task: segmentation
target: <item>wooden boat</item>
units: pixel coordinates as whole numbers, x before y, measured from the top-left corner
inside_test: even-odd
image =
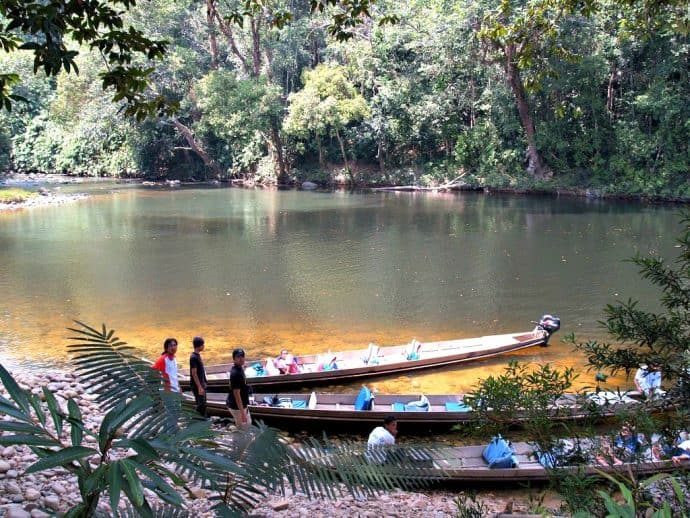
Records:
[[[265,392],[317,385],[349,382],[371,377],[394,374],[457,364],[499,355],[538,345],[546,346],[551,335],[560,328],[560,319],[545,314],[532,331],[465,339],[421,343],[415,340],[405,345],[379,347],[374,344],[365,349],[296,357],[295,361],[299,368],[300,373],[257,375],[256,367],[265,372],[269,371],[267,363],[273,360],[247,360],[245,366],[248,382],[255,390]],[[232,363],[205,367],[208,383],[207,392],[229,392],[229,373]],[[189,390],[189,370],[181,370],[180,383],[183,390]]]
[[[600,465],[591,460],[584,464],[576,464],[548,469],[541,465],[537,458],[535,445],[524,442],[512,443],[518,466],[513,468],[490,469],[487,463],[482,456],[485,446],[439,447],[425,449],[410,447],[401,448],[408,460],[404,466],[392,464],[396,476],[409,476],[442,482],[517,484],[550,480],[554,470],[558,472],[583,472],[590,477],[600,477],[602,473],[619,473],[627,475],[633,474],[637,476],[668,472],[690,467],[690,461],[683,461],[682,466],[676,466],[669,460],[654,460],[642,459],[617,465]],[[340,462],[338,453],[322,452],[303,446],[304,451],[298,454],[301,462],[314,465],[321,469],[328,469],[341,476],[347,476],[347,472],[353,465],[379,463],[371,459],[386,458],[380,454],[376,456],[364,451],[346,454],[347,462]],[[594,458],[597,454],[591,453],[590,458]]]
[[[476,420],[476,413],[463,402],[463,395],[432,395],[424,396],[429,406],[419,406],[420,395],[376,395],[372,410],[355,410],[356,394],[342,394],[306,393],[296,394],[280,393],[276,394],[254,394],[254,403],[250,403],[249,408],[253,419],[281,429],[292,430],[312,429],[338,431],[369,431],[380,424],[386,416],[394,416],[406,434],[434,429],[447,428],[457,424],[468,423]],[[588,407],[582,407],[582,397],[575,394],[566,394],[557,400],[553,410],[553,419],[564,421],[574,421],[590,419],[606,419],[627,408],[640,404],[638,392],[617,393],[609,392],[605,398],[602,393],[587,395]],[[207,399],[207,410],[210,416],[232,417],[226,405],[226,394],[209,393]],[[668,404],[660,399],[650,410],[663,411]],[[524,419],[519,416],[517,424]]]

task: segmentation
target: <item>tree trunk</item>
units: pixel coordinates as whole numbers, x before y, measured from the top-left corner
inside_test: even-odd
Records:
[[[335,132],[343,158],[345,168],[349,175],[351,180],[354,181],[354,177],[352,171],[351,171],[348,163],[343,140],[337,127],[336,126]]]
[[[613,117],[614,108],[615,86],[616,71],[616,67],[614,66],[609,79],[607,91],[607,101],[606,105],[609,112],[610,117]]]
[[[380,171],[383,173],[385,169],[385,163],[383,145],[382,140],[383,139],[379,138],[377,144],[377,155]]]
[[[252,43],[252,77],[257,79],[260,75],[261,69],[261,48],[260,33],[261,19],[252,17],[251,21]]]
[[[216,32],[215,15],[215,9],[214,0],[206,0],[207,14],[207,20],[209,35],[209,40],[211,56],[211,67],[214,71],[218,69],[218,56]]]
[[[345,150],[344,145],[344,143],[339,131],[336,127],[335,132],[339,145],[343,159],[345,168],[349,170],[349,167]]]
[[[207,168],[218,178],[220,178],[222,172],[220,168],[213,158],[208,154],[201,144],[195,139],[191,130],[176,119],[172,119],[172,122],[175,127],[185,139],[192,150],[200,157]]]
[[[225,37],[232,52],[240,61],[244,70],[247,75],[251,75],[251,68],[247,60],[244,55],[239,49],[234,38],[233,32],[230,26],[220,15],[216,10],[214,4],[214,16],[218,24],[218,26]]]
[[[538,151],[536,143],[536,134],[534,122],[528,104],[525,91],[517,65],[514,60],[515,49],[515,45],[509,45],[504,48],[505,60],[504,67],[507,80],[515,98],[522,127],[526,134],[527,144],[528,172],[536,178],[542,179],[551,177],[552,173],[544,163]]]
[[[320,168],[323,169],[324,167],[323,153],[320,136],[317,132],[316,136],[317,150],[318,148],[319,164]]]
[[[271,144],[274,150],[277,166],[278,164],[278,170],[277,181],[278,185],[286,185],[289,179],[285,159],[284,160],[282,141],[279,131],[277,121],[273,120],[271,123],[270,133],[271,137]]]

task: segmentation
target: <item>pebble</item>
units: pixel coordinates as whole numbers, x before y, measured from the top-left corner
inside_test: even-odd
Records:
[[[24,498],[29,501],[34,501],[41,497],[41,493],[39,491],[33,488],[28,488],[24,493]]]
[[[288,509],[290,502],[287,500],[282,500],[271,504],[271,508],[275,511],[280,511]]]
[[[11,457],[15,455],[17,450],[14,446],[9,446],[4,448],[3,447],[1,455],[4,457]]]
[[[11,505],[6,508],[5,518],[31,518],[31,514],[23,509],[20,505]]]
[[[257,507],[250,512],[252,516],[264,518],[294,518],[298,516],[309,518],[331,517],[354,518],[379,518],[387,517],[434,518],[457,517],[460,512],[455,501],[461,490],[390,491],[370,498],[355,498],[342,491],[337,499],[320,498],[311,500],[302,492],[293,493],[288,484],[285,494],[276,492],[257,499]],[[80,501],[76,477],[59,468],[36,474],[24,475],[26,468],[38,459],[28,448],[17,446],[0,447],[0,518],[41,518],[50,514],[61,515]],[[18,383],[27,387],[35,387],[51,383],[67,397],[74,397],[83,410],[90,429],[96,430],[103,416],[94,402],[95,396],[86,393],[80,385],[71,381],[71,375],[52,371],[39,373],[23,373]],[[514,513],[527,514],[533,507],[536,493],[522,489],[485,491],[478,494],[477,499],[493,513],[504,511],[507,501],[514,501]],[[198,486],[192,490],[193,498],[183,495],[189,516],[204,518],[213,516],[211,509],[215,502],[208,499],[214,494]],[[673,492],[660,482],[649,489],[657,503],[672,499]],[[108,516],[112,515],[107,498],[98,505],[98,512]],[[89,437],[83,443],[91,447],[96,440]],[[677,504],[672,504],[677,517],[682,510]],[[0,383],[0,395],[7,396]],[[554,497],[554,509],[560,504]],[[151,505],[161,505],[152,498]],[[8,420],[7,416],[0,416],[1,420]],[[23,477],[17,480],[19,473]]]
[[[63,495],[66,493],[66,489],[60,484],[58,483],[54,483],[50,485],[50,489],[55,493],[58,495]]]
[[[46,507],[55,511],[59,510],[60,502],[60,500],[58,496],[54,495],[48,495],[50,496],[46,496],[44,500],[44,504]]]

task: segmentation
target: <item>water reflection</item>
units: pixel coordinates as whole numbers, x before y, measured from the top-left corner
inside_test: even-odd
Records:
[[[638,298],[653,310],[659,294],[638,276],[634,266],[620,262],[634,253],[674,257],[673,239],[680,228],[673,208],[573,199],[512,197],[474,194],[328,193],[201,188],[168,190],[125,187],[77,204],[0,215],[0,356],[4,359],[46,361],[65,358],[65,328],[74,317],[96,325],[105,321],[150,357],[155,357],[165,336],[178,336],[182,359],[191,348],[190,338],[198,333],[206,336],[208,362],[228,361],[231,348],[240,344],[253,356],[273,355],[284,346],[301,353],[352,348],[374,341],[383,344],[470,336],[524,330],[545,311],[561,315],[565,333],[575,331],[583,338],[598,337],[602,306],[617,299]],[[478,377],[502,370],[505,357],[459,370],[453,369],[383,380],[375,384],[381,391],[458,391],[467,389]],[[518,358],[581,367],[584,361],[556,340],[551,348],[524,351]]]

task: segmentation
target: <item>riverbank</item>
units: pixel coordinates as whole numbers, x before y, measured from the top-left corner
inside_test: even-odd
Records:
[[[605,200],[653,203],[690,204],[690,198],[679,196],[665,196],[615,191],[585,187],[552,181],[542,181],[515,187],[470,181],[447,182],[442,180],[437,181],[425,174],[413,174],[408,170],[391,170],[384,175],[379,172],[364,168],[356,175],[356,183],[352,184],[350,178],[342,172],[342,166],[331,165],[324,171],[309,171],[295,175],[287,185],[276,185],[274,181],[265,182],[250,178],[216,180],[197,180],[163,179],[152,181],[142,177],[123,178],[111,177],[106,178],[34,173],[27,174],[13,173],[0,178],[0,187],[54,185],[53,189],[59,189],[60,184],[77,184],[102,181],[114,181],[151,187],[172,188],[193,185],[228,185],[245,188],[277,188],[313,190],[340,190],[344,189],[423,193],[454,192],[468,192],[522,196],[536,196],[581,198],[591,200]],[[0,211],[37,206],[59,204],[82,199],[86,196],[60,196],[54,192],[40,199],[14,204],[3,204],[0,200]]]
[[[61,175],[15,175],[0,177],[0,212],[7,211],[14,211],[23,209],[67,204],[87,198],[86,193],[75,193],[65,194],[60,192],[60,185],[83,183],[81,178],[72,178]]]
[[[420,492],[393,491],[368,499],[356,499],[346,494],[335,500],[322,499],[311,500],[302,494],[270,494],[261,499],[251,515],[256,517],[275,518],[302,517],[306,518],[349,517],[452,517],[458,514],[457,498],[463,501],[468,495],[460,491],[442,490],[429,490]],[[9,446],[0,448],[0,515],[9,518],[40,518],[63,513],[80,501],[76,477],[59,468],[28,474],[24,471],[38,459],[27,447]],[[96,431],[103,417],[93,395],[86,394],[77,376],[70,372],[53,370],[34,374],[15,373],[15,378],[21,386],[37,394],[41,393],[40,386],[47,386],[61,404],[71,397],[79,404],[89,429]],[[546,516],[556,515],[561,502],[555,493],[536,490],[513,490],[497,489],[478,492],[475,503],[490,515],[510,510],[514,513],[532,513],[538,511]],[[185,506],[193,516],[214,516],[210,510],[213,505],[203,488],[196,487],[192,489],[193,495],[185,497]],[[107,515],[112,514],[106,497],[99,503],[99,511]],[[96,447],[96,439],[86,438],[86,446]],[[233,428],[226,428],[216,422],[219,431],[230,432]],[[7,397],[4,387],[0,386],[0,394]],[[154,496],[146,489],[148,498]]]
[[[21,201],[8,203],[4,203],[0,202],[0,212],[7,211],[13,211],[40,207],[53,206],[57,206],[75,202],[89,197],[85,194],[71,194],[67,195],[63,194],[47,192],[38,196],[31,197]]]

